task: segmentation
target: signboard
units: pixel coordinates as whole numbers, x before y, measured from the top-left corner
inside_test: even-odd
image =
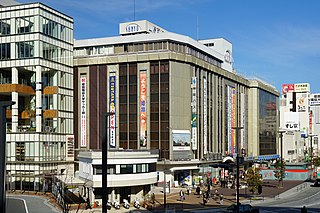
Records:
[[[236,93],[235,88],[231,86],[227,86],[227,119],[227,130],[228,154],[229,155],[233,156],[236,150],[236,144],[235,129],[232,128],[236,126]]]
[[[117,113],[116,112],[116,78],[115,74],[113,74],[109,76],[109,112]],[[109,144],[110,148],[115,148],[116,146],[116,116],[115,114],[109,116],[109,125],[110,132],[109,130],[110,136],[110,140]]]
[[[294,84],[294,92],[298,93],[301,92],[310,92],[310,88],[309,83],[301,83],[297,84]]]
[[[282,93],[285,94],[290,92],[294,92],[295,88],[294,84],[283,84],[282,87]]]
[[[197,98],[196,93],[197,83],[197,79],[196,77],[192,77],[192,98],[191,102],[192,110],[192,122],[191,120],[192,128],[192,150],[197,150],[197,113],[196,107],[197,109]]]
[[[312,106],[320,105],[320,94],[313,94],[311,95],[310,96],[309,101],[309,105]]]
[[[284,121],[285,129],[293,131],[295,130],[299,131],[300,129],[300,124],[299,113],[291,112],[284,112]]]
[[[208,129],[207,122],[207,79],[205,78],[203,78],[203,129],[204,127],[203,134],[203,142],[204,146],[203,150],[204,154],[207,154],[207,127]]]
[[[66,136],[67,152],[67,156],[68,158],[72,158],[73,160],[74,156],[74,136],[72,135],[68,135]]]
[[[86,101],[87,103],[86,94],[86,77],[84,76],[82,77],[80,77],[80,135],[80,147],[86,147],[86,137],[87,133],[86,126]]]
[[[147,146],[147,134],[146,136],[147,128],[147,115],[146,106],[147,90],[147,86],[146,71],[144,70],[145,71],[140,71],[140,146],[145,147]]]
[[[240,117],[241,115],[240,124],[242,128],[243,126],[243,130],[241,130],[240,144],[240,148],[243,149],[244,149],[246,148],[245,143],[245,137],[246,121],[246,101],[245,94],[243,93],[241,93],[241,102]]]
[[[182,150],[189,151],[190,149],[190,131],[188,130],[173,130],[172,133],[173,147],[173,151],[177,151],[177,150],[181,151]]]
[[[297,93],[296,96],[296,111],[299,112],[306,112],[308,109],[308,101],[307,94],[305,93]]]
[[[128,22],[124,23],[120,23],[119,29],[120,33],[120,35],[132,34],[145,33],[159,33],[166,32],[164,29],[146,20],[139,20],[141,21]]]

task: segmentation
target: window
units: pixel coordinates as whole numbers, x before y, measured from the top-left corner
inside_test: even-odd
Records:
[[[126,165],[120,165],[120,174],[132,174],[133,172],[133,165],[128,164]]]
[[[17,49],[18,53],[17,55],[19,59],[26,58],[30,58],[34,56],[34,42],[32,41],[28,41],[30,42],[17,42]]]
[[[9,35],[10,33],[10,19],[3,19],[5,20],[1,20],[0,23],[0,35]]]
[[[10,59],[11,58],[10,54],[11,56],[10,51],[10,43],[3,43],[1,44],[0,45],[0,59],[2,60],[6,59]]]
[[[107,165],[107,174],[116,174],[116,165]]]
[[[33,30],[34,28],[34,17],[20,17],[22,18],[18,18],[16,19],[17,33],[20,34],[29,33],[35,31]]]
[[[102,173],[102,165],[93,165],[93,174],[96,175],[101,175]],[[108,172],[107,174],[109,174]]]

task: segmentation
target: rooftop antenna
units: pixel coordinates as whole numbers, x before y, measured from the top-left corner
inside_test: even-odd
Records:
[[[134,1],[134,20],[132,21],[135,21],[136,20],[135,15],[135,0]]]
[[[197,18],[196,31],[197,34],[196,37],[197,35],[196,39],[198,42],[199,38],[199,28],[198,19],[198,15]]]

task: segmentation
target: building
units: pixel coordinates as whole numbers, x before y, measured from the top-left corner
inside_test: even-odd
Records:
[[[111,201],[117,200],[121,204],[125,198],[130,202],[133,202],[136,198],[140,198],[150,191],[153,184],[157,182],[158,174],[157,176],[156,164],[159,155],[147,151],[117,150],[109,150],[107,154],[107,172],[108,200]],[[84,180],[83,184],[79,188],[83,197],[88,197],[92,202],[97,201],[101,204],[102,200],[102,190],[106,190],[102,188],[102,155],[101,151],[91,151],[87,152],[80,152],[78,156],[79,160],[79,179]]]
[[[75,111],[75,141],[77,152],[101,149],[102,139],[102,131],[101,120],[107,112],[116,112],[110,117],[109,146],[110,150],[157,150],[159,154],[157,168],[159,172],[158,183],[162,183],[166,179],[172,187],[184,183],[189,184],[193,181],[197,182],[201,178],[219,176],[220,168],[211,168],[211,165],[221,162],[224,157],[229,157],[233,159],[237,150],[236,130],[232,127],[242,126],[243,130],[239,131],[239,149],[256,159],[260,155],[277,155],[277,125],[271,124],[264,126],[265,123],[276,121],[278,92],[274,87],[257,80],[249,80],[234,71],[232,65],[232,44],[224,39],[211,39],[196,41],[186,36],[170,32],[145,20],[120,24],[120,36],[75,41],[74,54],[74,89]],[[258,126],[250,132],[250,126],[254,119]],[[262,113],[266,116],[264,121],[260,121],[256,118]],[[262,144],[257,147],[249,144],[257,143]],[[163,171],[168,171],[165,178]],[[118,154],[125,156],[124,151]],[[269,133],[270,137],[263,136]]]
[[[7,127],[7,177],[8,189],[25,190],[50,190],[53,174],[73,175],[74,148],[73,125],[73,53],[73,19],[70,17],[40,3],[24,4],[15,4],[10,1],[2,1],[3,7],[0,7],[0,55],[0,99],[4,101],[12,101],[16,103],[6,111]]]
[[[283,154],[286,161],[293,162],[301,162],[306,160],[310,161],[312,156],[315,156],[318,152],[318,134],[320,133],[319,126],[319,113],[318,94],[310,94],[310,85],[307,83],[299,83],[297,84],[282,84],[282,93],[280,103],[280,126],[283,130]]]

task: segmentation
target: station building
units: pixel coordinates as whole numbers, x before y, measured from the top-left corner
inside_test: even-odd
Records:
[[[151,151],[157,154],[157,178],[153,184],[168,181],[170,186],[176,186],[182,183],[190,184],[204,177],[220,176],[220,169],[210,167],[228,158],[233,159],[239,149],[245,157],[270,159],[277,158],[278,102],[279,93],[273,86],[256,79],[248,79],[233,70],[232,43],[222,38],[202,40],[197,41],[187,36],[170,32],[146,20],[122,23],[119,28],[120,36],[79,40],[75,40],[74,53],[74,120],[76,149],[79,154],[79,166],[86,156],[86,162],[91,162],[95,156],[84,153],[101,149],[102,139],[102,120],[107,112],[115,112],[109,117],[108,136],[108,149],[126,160],[111,161],[121,169],[129,162],[127,152]],[[121,186],[108,182],[108,192],[124,197]],[[242,127],[237,137],[235,127]],[[109,176],[113,165],[108,163]]]
[[[16,190],[23,190],[50,191],[53,175],[74,175],[73,104],[73,53],[73,19],[70,17],[40,3],[20,4],[14,1],[1,1],[0,14],[0,101],[12,101],[16,103],[6,109],[7,132],[7,149],[6,153],[7,171],[7,189]]]

